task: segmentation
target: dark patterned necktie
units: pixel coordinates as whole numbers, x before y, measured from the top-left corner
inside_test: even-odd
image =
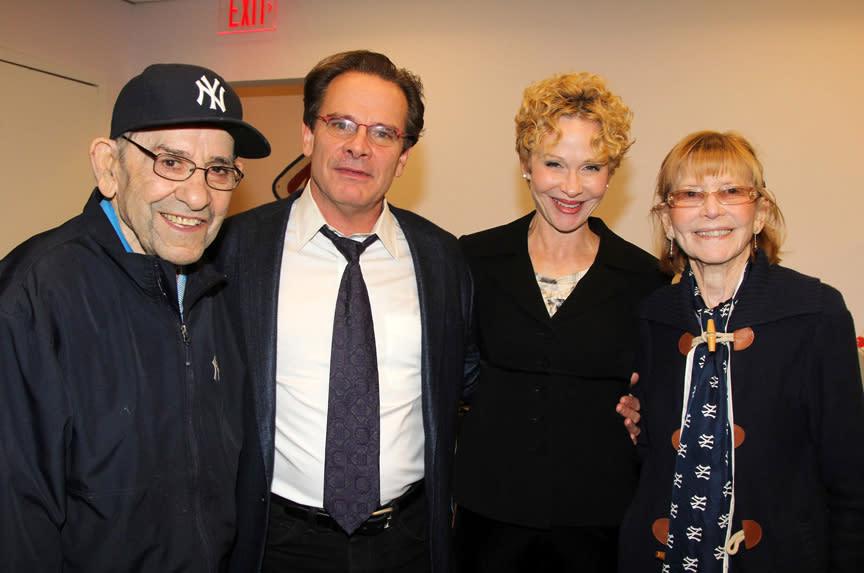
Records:
[[[380,493],[379,458],[380,440],[380,419],[378,369],[373,322],[368,294],[359,263],[360,254],[378,238],[373,234],[361,243],[338,235],[325,226],[320,230],[336,247],[348,262],[343,274],[336,302],[331,353],[324,479],[324,507],[342,528],[350,535],[378,508]]]
[[[724,571],[725,548],[731,517],[731,504],[733,491],[732,442],[728,405],[730,378],[728,374],[730,354],[729,343],[717,343],[714,352],[710,351],[707,343],[703,342],[694,349],[689,392],[676,460],[670,511],[670,524],[667,542],[667,553],[662,572],[717,573]],[[737,291],[733,298],[710,309],[704,303],[691,270],[685,279],[690,281],[696,313],[703,332],[709,331],[708,320],[714,320],[716,332],[725,332],[734,306],[737,302]]]

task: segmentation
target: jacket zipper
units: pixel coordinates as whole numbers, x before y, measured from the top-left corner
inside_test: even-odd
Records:
[[[195,525],[202,545],[202,559],[205,563],[204,571],[214,571],[215,567],[211,560],[211,542],[204,523],[201,502],[200,479],[200,462],[196,436],[194,416],[193,414],[194,408],[196,385],[191,339],[187,326],[181,314],[180,319],[180,331],[184,345],[186,377],[185,389],[187,406],[185,414],[187,429],[187,444],[190,454],[190,477]]]
[[[184,413],[186,428],[186,443],[190,456],[190,472],[189,479],[192,498],[195,525],[202,547],[201,558],[205,565],[204,571],[214,571],[215,567],[211,557],[211,547],[212,543],[206,531],[201,504],[200,485],[200,463],[193,415],[196,385],[191,338],[185,319],[188,314],[181,311],[180,302],[169,294],[171,290],[167,288],[160,276],[158,283],[163,296],[167,299],[168,304],[175,310],[179,325],[179,331],[181,335],[185,360],[184,365],[186,374],[184,382],[185,401],[186,405]]]

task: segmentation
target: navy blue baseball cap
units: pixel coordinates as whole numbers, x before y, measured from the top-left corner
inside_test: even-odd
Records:
[[[115,103],[112,118],[110,137],[114,140],[125,132],[176,126],[211,126],[223,129],[233,136],[236,156],[248,158],[259,158],[268,156],[271,150],[269,142],[260,131],[243,121],[242,104],[237,94],[225,80],[213,71],[203,67],[185,64],[155,64],[149,66],[139,75],[131,79],[120,92]]]

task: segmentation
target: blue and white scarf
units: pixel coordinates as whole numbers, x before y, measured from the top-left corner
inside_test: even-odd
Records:
[[[704,340],[690,348],[686,361],[680,439],[673,480],[666,556],[661,573],[718,573],[728,571],[728,555],[726,548],[731,532],[734,503],[734,447],[732,429],[734,425],[731,380],[731,341],[717,342],[715,351],[711,351]],[[709,309],[704,302],[692,271],[688,268],[684,280],[688,280],[692,291],[696,317],[704,334],[709,330],[708,321],[713,320],[716,333],[726,332],[733,311],[738,302],[738,293],[749,268],[748,263],[731,299]]]

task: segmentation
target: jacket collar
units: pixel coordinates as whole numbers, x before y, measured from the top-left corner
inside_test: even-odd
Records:
[[[515,255],[527,251],[527,235],[530,223],[537,212],[532,212],[508,224],[486,232],[479,248],[474,251],[479,256]],[[630,256],[632,246],[623,239],[609,229],[601,219],[589,216],[588,223],[590,230],[600,237],[600,243],[594,266],[599,264],[626,270],[639,271],[644,268]]]
[[[497,282],[501,288],[507,289],[517,301],[537,319],[543,321],[555,320],[565,316],[576,316],[591,309],[584,301],[592,301],[592,304],[617,296],[622,289],[628,289],[629,285],[621,284],[619,270],[644,272],[644,264],[632,256],[632,246],[609,229],[601,219],[594,217],[588,219],[589,229],[600,237],[598,252],[588,272],[575,287],[574,296],[570,296],[553,317],[549,317],[535,278],[527,247],[527,235],[530,223],[536,213],[532,212],[510,223],[473,236],[471,251],[472,257],[501,258],[502,264],[489,268],[498,275]]]
[[[751,264],[751,268],[742,286],[735,309],[729,323],[730,330],[767,323],[794,316],[818,312],[820,308],[820,281],[777,265],[770,265],[763,251],[759,251]],[[649,320],[696,332],[700,330],[694,314],[692,295],[687,278],[683,278],[679,283],[661,289],[652,295],[643,308],[642,315]]]
[[[116,232],[100,205],[103,195],[95,188],[84,208],[82,215],[89,235],[99,246],[105,255],[110,259],[148,296],[156,298],[167,296],[172,305],[178,310],[175,266],[171,263],[154,256],[127,252]],[[206,262],[202,260],[186,267],[187,283],[184,306],[188,309],[207,293],[226,282],[226,276],[217,272]]]

